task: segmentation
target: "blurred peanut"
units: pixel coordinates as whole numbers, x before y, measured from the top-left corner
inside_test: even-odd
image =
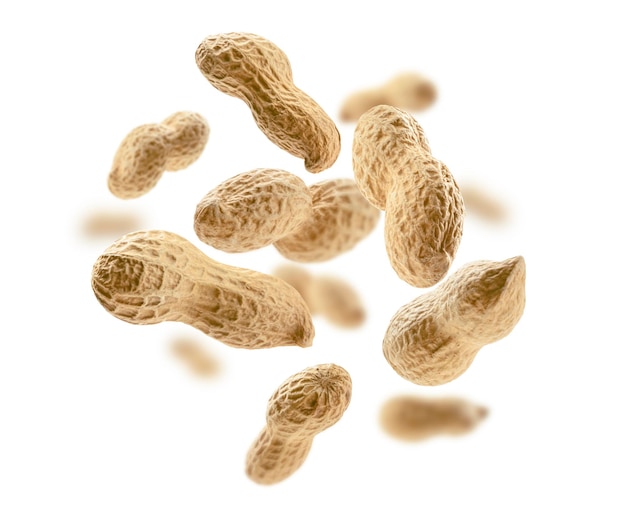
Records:
[[[198,203],[194,218],[194,229],[200,240],[215,248],[228,252],[245,252],[272,244],[287,259],[303,262],[316,262],[329,260],[352,249],[374,229],[381,213],[363,197],[352,179],[333,179],[314,184],[309,187],[298,177],[286,171],[271,169],[257,169],[237,175],[214,188]]]
[[[377,105],[390,105],[409,112],[425,110],[433,104],[437,97],[437,90],[434,83],[420,74],[412,72],[404,72],[396,75],[383,85],[373,88],[355,92],[345,99],[340,109],[340,120],[347,122],[357,121],[364,112]]]
[[[220,184],[204,196],[197,206],[194,218],[194,229],[200,240],[217,249],[227,252],[244,252],[260,248],[271,244],[300,227],[306,222],[312,213],[312,200],[310,191],[302,179],[284,170],[268,169],[256,169],[233,177]]]
[[[374,230],[379,221],[380,211],[365,199],[353,179],[337,178],[313,184],[309,187],[312,198],[312,214],[299,228],[274,243],[275,248],[287,259],[303,263],[327,261],[351,250]]]
[[[522,316],[525,305],[525,262],[521,255],[501,261],[477,261],[461,267],[435,289],[423,294],[397,311],[391,320],[383,340],[383,354],[395,371],[403,378],[419,385],[440,385],[455,379],[468,369],[480,349],[485,345],[498,341],[510,333]]]
[[[346,370],[336,364],[324,364],[308,368],[290,377],[277,389],[268,402],[266,417],[266,425],[248,450],[245,470],[248,477],[255,483],[269,485],[283,481],[299,469],[307,458],[315,436],[338,422],[350,403],[352,388],[351,378]]]
[[[301,294],[308,306],[312,315],[321,314],[331,323],[342,328],[354,328],[362,325],[366,317],[366,312],[360,297],[354,288],[344,280],[334,276],[324,275],[314,276],[303,267],[291,264],[283,264],[274,269],[273,274],[290,284]]]
[[[113,316],[130,323],[144,325],[176,320],[190,325],[229,346],[252,349],[295,345],[306,348],[312,344],[314,331],[308,306],[294,288],[278,278],[255,271],[222,264],[210,258],[184,238],[176,234],[159,230],[133,232],[125,235],[104,251],[94,264],[92,272],[92,287],[97,299]]]
[[[207,144],[210,130],[207,122],[199,113],[185,112],[178,112],[171,115],[159,124],[147,124],[136,127],[127,135],[120,145],[115,155],[112,168],[108,177],[108,187],[112,194],[122,199],[136,198],[145,194],[155,186],[165,171],[176,171],[186,168],[198,159]]]
[[[306,170],[313,173],[321,172],[333,165],[340,152],[340,135],[334,123],[317,102],[293,84],[291,64],[284,52],[272,42],[260,36],[249,33],[225,33],[206,37],[197,48],[195,56],[196,63],[205,78],[217,89],[229,95],[242,99],[249,107],[258,126],[270,141],[296,157],[304,159]]]
[[[354,174],[357,185],[367,200],[385,213],[384,233],[386,249],[392,267],[400,278],[411,285],[424,288],[433,286],[443,278],[450,268],[461,240],[465,210],[460,191],[457,184],[445,165],[432,157],[429,145],[420,126],[409,113],[387,105],[379,105],[369,110],[360,117],[355,130],[352,154]]]
[[[418,441],[442,434],[459,435],[472,431],[488,415],[488,410],[484,407],[459,398],[428,398],[412,395],[405,395],[391,398],[385,402],[381,408],[379,418],[382,429],[391,436],[397,439],[405,441]]]
[[[202,346],[196,340],[186,337],[177,337],[170,342],[170,347],[173,354],[179,359],[188,365],[193,372],[199,376],[208,377],[214,377],[220,372],[220,365],[217,359],[213,356]]]
[[[129,232],[135,231],[140,228],[141,218],[136,213],[102,209],[104,210],[94,210],[84,217],[82,226],[83,234],[88,237],[106,237],[111,236],[115,239]]]
[[[508,218],[508,212],[503,203],[498,200],[495,196],[491,195],[483,188],[476,184],[466,183],[459,186],[467,212],[473,214],[493,223],[502,223]]]

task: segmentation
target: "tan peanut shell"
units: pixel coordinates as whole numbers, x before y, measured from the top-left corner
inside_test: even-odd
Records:
[[[366,317],[365,308],[358,293],[349,283],[337,277],[328,275],[314,275],[302,266],[293,264],[283,264],[274,269],[273,274],[289,283],[301,294],[308,306],[312,315],[322,315],[331,323],[337,326],[345,328],[354,328],[363,324]]]
[[[361,192],[372,204],[385,212],[384,236],[386,249],[391,266],[400,278],[411,285],[424,288],[433,286],[441,280],[449,270],[461,240],[465,210],[462,198],[458,185],[445,165],[433,157],[421,127],[409,113],[387,105],[379,105],[369,110],[360,117],[355,128],[352,156],[355,180]]]
[[[315,100],[293,84],[291,64],[283,51],[272,42],[258,35],[249,33],[224,33],[206,37],[197,48],[195,56],[197,66],[208,81],[217,89],[227,94],[241,99],[248,105],[259,128],[273,143],[293,155],[304,160],[306,170],[312,173],[321,172],[334,164],[340,152],[340,135],[333,121]]]
[[[139,230],[142,220],[139,214],[126,211],[120,211],[101,209],[103,210],[95,210],[85,216],[82,226],[84,236],[95,238],[112,236],[113,240],[114,239],[132,231]]]
[[[507,220],[508,216],[508,211],[506,207],[503,203],[480,186],[475,184],[466,183],[460,186],[461,192],[467,212],[474,214],[493,223],[501,223]]]
[[[267,485],[281,482],[299,469],[306,459],[316,435],[338,422],[351,402],[352,382],[349,373],[343,368],[334,364],[323,364],[307,368],[289,378],[277,389],[269,400],[266,415],[266,425],[248,450],[245,470],[248,477],[254,482]]]
[[[198,159],[207,144],[210,130],[207,121],[200,114],[189,112],[177,112],[158,124],[147,124],[136,127],[125,137],[115,154],[112,167],[108,177],[108,187],[112,194],[122,199],[130,199],[139,197],[145,194],[155,186],[165,171],[176,171],[187,167]]]
[[[94,264],[92,272],[92,288],[98,300],[113,316],[130,323],[144,325],[170,321],[178,321],[188,324],[231,347],[254,349],[294,345],[306,348],[312,344],[314,330],[308,308],[296,290],[285,282],[275,277],[251,270],[225,265],[210,258],[184,238],[176,234],[159,230],[128,233],[106,249]]]
[[[439,385],[452,381],[468,369],[480,349],[485,345],[498,341],[510,333],[522,316],[525,305],[525,261],[520,255],[501,261],[476,261],[460,268],[434,289],[423,294],[397,311],[391,320],[383,340],[383,353],[392,368],[402,377],[418,385]]]
[[[205,347],[200,345],[196,340],[190,338],[178,337],[170,341],[170,347],[174,356],[188,365],[194,374],[204,377],[215,377],[219,372],[221,367],[218,361]]]
[[[484,407],[460,398],[430,398],[412,395],[404,395],[389,398],[381,408],[379,416],[380,425],[385,432],[396,439],[406,441],[417,441],[444,434],[453,435],[461,435],[471,431],[488,415],[488,410]]]
[[[312,198],[312,214],[300,227],[273,244],[279,253],[289,260],[304,263],[327,261],[352,249],[372,232],[378,223],[381,212],[364,199],[354,179],[338,178],[315,183],[309,187]]]
[[[437,97],[437,90],[434,83],[420,74],[413,72],[404,72],[396,75],[384,84],[377,87],[354,92],[344,100],[340,109],[340,120],[347,122],[357,121],[364,112],[377,105],[390,105],[409,112],[425,110],[435,102]]]
[[[217,249],[232,253],[249,251],[269,245],[294,231],[306,222],[312,213],[312,198],[308,188],[302,179],[284,170],[270,169],[257,169],[240,174],[225,181],[206,194],[202,200],[198,203],[194,217],[194,230],[201,241]]]

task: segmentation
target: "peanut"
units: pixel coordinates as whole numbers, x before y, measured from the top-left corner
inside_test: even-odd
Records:
[[[507,208],[496,197],[491,195],[480,186],[475,184],[465,183],[460,186],[461,192],[467,212],[472,213],[484,219],[494,223],[502,223],[507,219],[508,213]]]
[[[321,172],[334,164],[340,152],[340,135],[333,121],[316,102],[293,83],[291,64],[284,52],[272,42],[258,35],[247,33],[225,33],[206,37],[197,48],[195,56],[197,65],[204,76],[215,88],[227,94],[241,99],[248,105],[259,128],[273,143],[293,155],[304,160],[306,170],[312,173]]]
[[[147,124],[136,127],[127,135],[118,148],[114,158],[113,165],[108,177],[108,189],[116,196],[122,199],[128,199],[140,197],[155,187],[165,171],[176,171],[187,167],[197,160],[203,151],[208,141],[210,128],[207,122],[199,113],[185,112],[178,112],[171,115],[159,124]]]
[[[197,205],[194,220],[194,229],[200,240],[215,248],[228,252],[243,252],[263,247],[273,243],[276,249],[285,257],[294,261],[307,262],[326,261],[352,249],[376,227],[380,211],[368,203],[363,197],[352,179],[334,179],[307,186],[300,178],[286,171],[271,169],[257,169],[232,177],[209,192]]]
[[[421,127],[410,114],[392,106],[380,105],[369,110],[360,117],[355,129],[353,145],[353,166],[356,183],[367,200],[385,213],[384,233],[386,249],[392,267],[400,278],[411,285],[424,288],[434,286],[448,272],[461,240],[464,215],[464,206],[458,185],[444,164],[432,157],[429,145]]]
[[[307,221],[298,228],[274,243],[275,248],[287,259],[303,263],[328,261],[352,249],[372,232],[378,223],[381,212],[365,199],[353,179],[338,178],[315,183],[309,187],[312,198],[313,210]]]
[[[140,229],[141,220],[140,216],[134,213],[102,209],[103,210],[94,210],[85,217],[83,223],[83,235],[94,238],[113,236],[114,239],[129,232]]]
[[[383,340],[383,354],[395,371],[402,377],[418,385],[440,385],[457,378],[469,368],[477,353],[485,345],[498,341],[510,333],[522,316],[525,304],[525,261],[521,255],[500,261],[478,261],[464,265],[433,290],[423,294],[397,311],[391,320]]]
[[[274,484],[282,481],[290,476],[301,467],[308,455],[315,436],[338,422],[350,403],[352,387],[351,377],[346,370],[336,364],[323,364],[313,367],[309,367],[290,377],[277,389],[269,400],[266,415],[266,425],[248,450],[245,470],[248,477],[258,484]]]
[[[170,342],[170,347],[173,354],[179,359],[188,365],[193,372],[199,376],[208,377],[214,377],[219,373],[220,365],[217,359],[208,352],[200,343],[193,339],[185,337],[177,337]]]
[[[294,345],[306,348],[312,344],[314,330],[308,308],[295,289],[278,278],[251,270],[226,265],[213,260],[180,235],[164,231],[153,230],[128,233],[106,249],[94,264],[92,272],[92,287],[97,299],[113,316],[130,323],[143,325],[171,321],[179,321],[194,327],[229,346],[252,349]]]
[[[364,112],[377,105],[390,105],[406,111],[421,111],[426,109],[434,103],[437,97],[437,91],[434,83],[418,73],[406,72],[396,75],[383,85],[373,88],[355,92],[345,99],[340,110],[340,120],[347,122],[357,121]]]
[[[419,441],[439,434],[459,435],[467,433],[474,429],[488,415],[488,410],[484,407],[459,398],[438,398],[431,399],[413,395],[395,396],[386,401],[381,408],[379,417],[381,426],[386,433],[397,439],[405,441]]]
[[[242,252],[257,249],[271,244],[298,228],[312,215],[312,198],[307,185],[298,177],[284,170],[266,169],[258,169],[240,174],[227,180],[210,191],[197,205],[194,220],[194,230],[201,241],[217,249],[228,252]]]
[[[301,295],[309,307],[312,315],[321,314],[331,323],[337,326],[345,328],[354,328],[362,325],[365,320],[366,314],[361,299],[355,289],[345,281],[335,276],[323,275],[314,276],[305,269],[299,266],[290,264],[284,264],[274,269],[273,274],[293,286]]]

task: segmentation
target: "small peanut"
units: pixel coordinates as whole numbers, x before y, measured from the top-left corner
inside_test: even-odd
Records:
[[[113,165],[108,177],[108,187],[112,194],[122,199],[136,198],[145,194],[155,186],[165,171],[176,171],[187,167],[197,160],[203,151],[208,141],[210,128],[207,122],[199,113],[185,112],[178,112],[171,115],[159,124],[147,124],[136,127],[127,135],[118,148],[114,158]]]
[[[459,186],[467,212],[475,215],[494,223],[502,223],[508,218],[508,211],[505,205],[479,185],[471,183],[466,183]]]
[[[302,267],[290,264],[284,264],[274,269],[273,274],[290,284],[301,294],[308,306],[312,315],[321,314],[331,323],[342,328],[354,328],[362,325],[366,317],[366,313],[360,297],[354,288],[344,280],[334,276],[326,275],[319,275],[315,276]]]
[[[229,346],[252,349],[295,345],[306,348],[312,344],[314,331],[309,310],[304,301],[294,288],[278,278],[251,270],[225,265],[210,258],[184,238],[176,234],[159,230],[133,232],[125,235],[104,251],[94,264],[92,272],[92,287],[97,299],[113,316],[130,323],[144,325],[170,321],[179,321],[192,326]]]
[[[268,402],[266,417],[266,425],[248,450],[245,470],[248,477],[258,484],[274,484],[282,481],[290,476],[301,467],[309,453],[315,436],[338,422],[350,403],[352,388],[351,378],[346,370],[336,364],[323,364],[313,367],[309,367],[290,377],[277,389]]]
[[[386,211],[384,230],[386,250],[392,267],[400,278],[411,285],[424,288],[434,286],[448,272],[461,240],[464,215],[464,205],[458,185],[444,164],[432,157],[429,145],[420,126],[409,113],[388,105],[379,105],[369,110],[360,117],[355,130],[352,154],[354,174],[357,185],[367,200],[381,210]]]
[[[340,110],[340,119],[345,122],[357,121],[364,112],[377,105],[390,105],[406,111],[421,111],[426,109],[434,103],[437,97],[437,91],[434,83],[420,74],[412,72],[405,72],[396,75],[384,84],[378,87],[355,92],[345,99]]]
[[[455,379],[468,369],[480,349],[485,345],[498,341],[510,333],[522,316],[525,304],[525,262],[521,255],[501,261],[477,261],[461,267],[436,288],[420,296],[397,311],[391,320],[383,340],[383,354],[395,371],[402,377],[418,385],[440,385]]]
[[[372,232],[378,224],[380,212],[365,199],[353,179],[339,178],[315,183],[309,187],[312,198],[312,214],[299,228],[274,243],[275,248],[287,259],[303,263],[328,261],[352,249]]]
[[[84,217],[83,224],[83,234],[88,237],[95,238],[112,236],[114,239],[132,231],[138,230],[142,221],[139,215],[134,213],[104,209],[100,210],[95,210]]]
[[[170,342],[170,347],[173,354],[179,359],[188,365],[193,373],[203,377],[214,377],[220,372],[220,364],[216,358],[196,340],[186,337],[177,337]]]
[[[273,243],[278,252],[288,259],[303,262],[317,262],[329,260],[352,249],[374,229],[381,213],[363,197],[353,179],[333,179],[314,184],[309,187],[298,177],[283,170],[267,169],[258,169],[240,174],[224,182],[205,195],[196,208],[194,219],[194,229],[200,240],[215,248],[228,252],[243,252],[263,247]]]
[[[248,105],[259,128],[273,143],[296,157],[304,159],[306,170],[313,173],[321,172],[333,165],[340,152],[340,135],[334,123],[324,110],[311,97],[293,84],[291,65],[285,53],[272,42],[260,36],[249,33],[225,33],[206,37],[197,48],[195,56],[197,65],[204,76],[215,88],[227,94],[241,99]]]
[[[379,418],[380,424],[384,431],[394,438],[405,441],[419,441],[439,434],[460,435],[471,431],[488,415],[488,410],[484,407],[459,398],[427,398],[413,395],[395,396],[386,401],[381,408]]]
[[[217,249],[227,252],[244,252],[260,248],[271,244],[300,227],[312,213],[312,200],[310,191],[302,179],[284,170],[268,169],[256,169],[233,177],[220,184],[204,196],[197,206],[194,218],[194,230],[201,241]]]

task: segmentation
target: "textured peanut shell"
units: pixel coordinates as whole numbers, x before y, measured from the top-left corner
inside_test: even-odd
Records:
[[[418,385],[440,385],[452,381],[468,369],[480,349],[485,345],[498,341],[510,333],[522,316],[525,305],[525,261],[520,255],[503,261],[476,261],[460,268],[432,291],[423,294],[397,311],[391,320],[383,340],[383,353],[392,368],[402,377]]]
[[[314,184],[309,187],[312,198],[312,213],[306,221],[292,233],[285,236],[273,244],[279,253],[289,260],[305,263],[327,261],[352,249],[373,231],[380,219],[380,211],[365,199],[353,179],[339,178],[324,181]]]
[[[308,188],[302,179],[284,170],[270,169],[257,169],[240,174],[225,181],[206,194],[202,200],[198,203],[194,217],[194,230],[201,241],[217,249],[231,253],[244,252],[257,249],[271,244],[294,231],[307,221],[312,213],[312,198]]]
[[[430,149],[420,126],[410,114],[391,106],[381,105],[371,109],[362,115],[356,126],[353,145],[353,165],[355,180],[361,192],[375,206],[385,211],[385,245],[391,266],[400,278],[411,285],[424,288],[433,286],[441,280],[448,271],[455,256],[461,240],[465,210],[462,198],[458,185],[445,165],[431,156]]]
[[[380,425],[385,432],[396,439],[406,441],[417,441],[443,434],[454,435],[460,435],[471,431],[488,415],[488,410],[484,407],[460,398],[428,398],[412,395],[404,395],[389,398],[381,408],[379,416]]]
[[[206,145],[209,135],[209,124],[200,114],[188,112],[178,112],[168,117],[161,124],[147,124],[136,127],[125,137],[115,154],[112,167],[107,180],[108,187],[112,194],[122,199],[130,199],[140,197],[155,187],[165,171],[174,171],[182,169],[190,165],[200,156]]]
[[[287,379],[274,393],[268,403],[266,415],[266,425],[248,451],[246,459],[246,474],[253,481],[260,484],[273,484],[281,481],[293,474],[304,462],[310,450],[314,436],[338,422],[350,403],[352,388],[351,377],[345,369],[334,364],[324,364],[313,367],[309,367]]]
[[[421,111],[427,109],[436,101],[437,91],[434,83],[418,73],[404,72],[393,77],[383,85],[373,88],[354,92],[344,100],[340,109],[340,120],[347,122],[357,121],[360,116],[375,105],[390,105],[406,111]]]
[[[306,170],[312,173],[321,172],[334,164],[340,152],[340,135],[333,121],[321,107],[310,96],[294,85],[291,65],[285,53],[272,42],[258,35],[247,33],[226,33],[207,36],[197,48],[195,58],[198,67],[206,79],[217,89],[227,94],[241,99],[248,105],[258,126],[270,141],[291,154],[304,160]]]
[[[170,321],[179,321],[192,326],[229,346],[252,349],[295,345],[308,348],[312,343],[314,330],[308,308],[295,289],[278,278],[251,270],[226,265],[211,259],[183,237],[166,231],[153,230],[134,232],[124,236],[104,251],[94,264],[92,272],[92,288],[99,302],[114,316],[126,322],[144,325]]]

